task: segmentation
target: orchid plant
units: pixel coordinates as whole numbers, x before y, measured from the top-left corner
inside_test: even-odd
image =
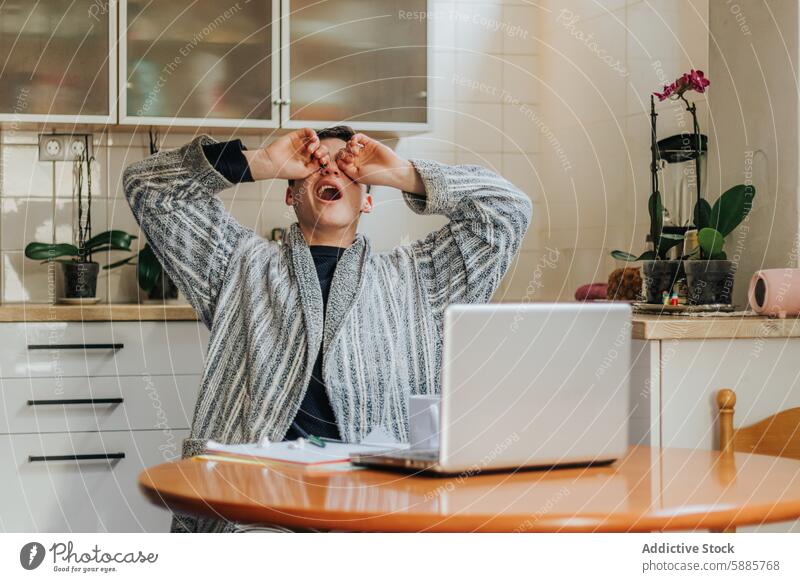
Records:
[[[612,251],[611,255],[618,260],[628,261],[651,260],[661,260],[666,258],[667,252],[684,238],[682,234],[663,233],[663,205],[661,196],[655,176],[655,170],[653,165],[653,191],[648,202],[648,208],[651,221],[650,235],[654,247],[638,256],[619,250]],[[669,99],[676,100],[681,99],[686,105],[686,109],[691,113],[693,121],[693,131],[698,152],[700,148],[700,131],[696,113],[696,105],[688,101],[684,95],[689,91],[694,91],[703,94],[710,83],[702,71],[692,69],[668,85],[663,85],[663,91],[652,93],[662,101]],[[651,96],[651,103],[653,164],[655,164],[656,149],[655,140],[655,108]],[[698,155],[696,170],[697,183],[700,184],[700,168]],[[697,203],[698,207],[704,208],[709,204],[701,198]]]

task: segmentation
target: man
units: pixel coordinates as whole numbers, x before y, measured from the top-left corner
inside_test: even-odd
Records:
[[[283,440],[309,434],[358,442],[377,426],[404,442],[408,438],[407,399],[410,394],[439,393],[444,309],[451,303],[486,302],[491,298],[517,251],[531,218],[531,201],[507,181],[480,166],[450,166],[431,161],[402,159],[385,145],[343,126],[315,132],[310,129],[297,130],[258,150],[246,150],[239,141],[219,143],[204,135],[176,150],[160,152],[127,168],[123,178],[126,195],[136,218],[159,260],[211,332],[205,369],[189,438],[184,441],[183,456],[201,453],[207,439],[230,443]],[[397,187],[415,214],[445,214],[450,223],[420,241],[380,254],[372,253],[368,238],[356,231],[360,217],[374,208],[369,186]],[[263,239],[231,218],[216,195],[237,181],[288,179],[285,202],[294,208],[298,220],[289,229],[283,246]],[[175,516],[172,531],[242,531],[241,526],[226,521]]]

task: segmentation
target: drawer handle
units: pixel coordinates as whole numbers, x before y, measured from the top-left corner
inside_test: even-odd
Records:
[[[29,462],[67,461],[98,460],[110,460],[125,459],[125,452],[120,452],[118,453],[108,453],[86,454],[60,455],[29,456]]]
[[[125,345],[121,343],[85,343],[83,344],[30,344],[27,346],[28,350],[52,350],[56,349],[79,350],[101,349],[116,350],[121,350]]]
[[[123,403],[123,398],[119,397],[115,397],[111,398],[95,398],[73,399],[52,399],[30,400],[26,401],[29,406],[44,405],[62,405],[85,404],[89,404],[93,405],[100,404],[119,404]]]

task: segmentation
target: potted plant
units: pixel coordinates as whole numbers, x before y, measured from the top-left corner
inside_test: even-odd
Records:
[[[88,299],[96,297],[97,280],[100,264],[92,260],[92,254],[111,250],[130,251],[131,241],[137,237],[120,230],[110,230],[94,236],[85,241],[80,241],[77,245],[69,243],[52,243],[32,242],[27,245],[24,252],[27,258],[41,261],[42,263],[57,262],[62,265],[64,277],[64,291],[66,299]],[[110,269],[116,267],[118,262],[104,267],[104,269]]]
[[[148,295],[148,299],[155,301],[161,301],[178,299],[178,288],[163,268],[149,244],[145,244],[138,254],[127,257],[108,266],[110,268],[130,264],[135,258],[137,267],[137,282],[140,288]]]
[[[668,260],[668,252],[683,240],[683,236],[663,232],[663,208],[660,193],[656,190],[650,197],[648,204],[650,219],[650,227],[649,240],[654,247],[637,256],[625,251],[615,250],[611,252],[613,258],[628,262],[643,261],[643,272],[645,285],[647,303],[662,303],[662,295],[664,291],[671,293],[676,281],[681,277],[681,260]]]
[[[754,186],[740,184],[729,189],[719,197],[712,207],[702,198],[695,207],[694,213],[697,230],[697,242],[695,247],[684,257],[689,299],[691,304],[730,304],[735,274],[734,262],[728,260],[724,249],[725,237],[738,227],[750,211],[755,194]]]
[[[616,250],[611,253],[614,258],[625,261],[643,261],[643,270],[647,303],[662,303],[664,292],[671,295],[677,282],[684,278],[683,263],[680,259],[669,260],[668,255],[671,249],[681,243],[684,238],[685,227],[665,227],[663,201],[660,193],[658,176],[659,166],[659,151],[656,133],[656,117],[654,95],[662,101],[668,98],[675,100],[680,99],[685,103],[687,111],[692,115],[693,125],[694,146],[698,153],[701,149],[701,137],[694,103],[689,103],[684,94],[688,91],[704,92],[709,83],[702,71],[691,70],[669,85],[665,85],[662,92],[656,92],[651,95],[651,195],[648,202],[648,208],[650,216],[650,231],[648,240],[654,247],[637,257],[627,252]],[[698,204],[705,202],[700,196],[699,186],[700,172],[700,155],[695,158],[698,187]]]

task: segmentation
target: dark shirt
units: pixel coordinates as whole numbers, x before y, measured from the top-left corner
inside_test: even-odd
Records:
[[[323,379],[322,368],[322,350],[321,346],[312,370],[312,376],[298,412],[292,425],[286,435],[285,439],[295,439],[302,436],[304,432],[315,436],[337,439],[341,437]],[[246,158],[242,152],[245,148],[239,139],[228,142],[222,142],[202,146],[206,159],[231,183],[249,182],[253,181]],[[315,264],[323,300],[323,310],[325,310],[334,273],[340,257],[346,249],[337,247],[323,246],[311,246],[310,251]]]
[[[287,433],[286,439],[295,439],[304,435],[297,429],[297,425],[308,434],[335,439],[340,439],[339,431],[323,379],[322,366],[323,360],[321,347],[313,368],[311,379],[300,408],[295,418],[294,424]],[[346,249],[328,246],[311,246],[310,251],[315,264],[322,294],[324,314],[327,303],[332,280],[339,258]]]

